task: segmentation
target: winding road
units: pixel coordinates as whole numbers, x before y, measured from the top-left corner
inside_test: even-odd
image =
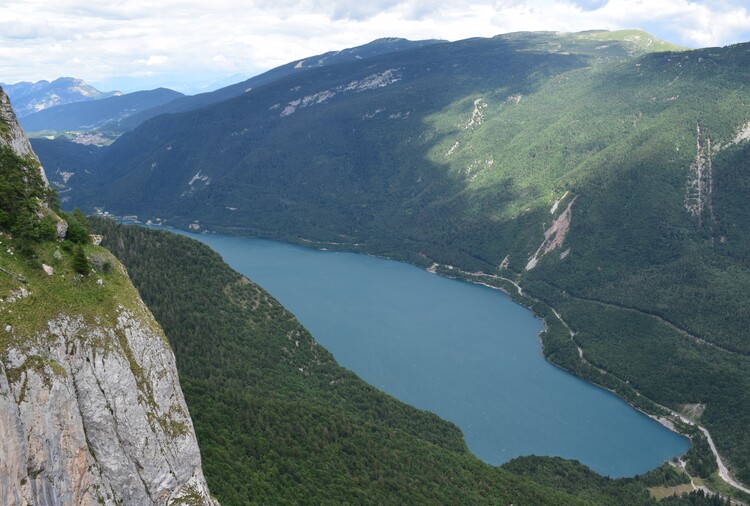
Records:
[[[704,427],[676,412],[655,402],[653,403],[662,408],[674,418],[688,425],[697,427],[706,437],[717,464],[719,477],[730,486],[745,493],[750,494],[750,488],[734,479],[722,459],[708,430]],[[659,316],[635,309],[590,299],[581,299],[586,301],[599,304],[637,312],[655,318],[664,324],[700,344],[713,347],[728,353],[737,353],[711,343],[691,334]],[[517,282],[501,276],[478,272],[469,272],[460,270],[450,266],[450,269],[469,278],[487,278],[511,283],[517,290],[519,295],[525,295],[521,287]],[[575,340],[575,333],[563,319],[556,309],[550,307],[557,319],[566,327],[582,361],[594,367],[584,356],[584,351]],[[673,430],[663,419],[646,413],[646,414],[660,423]],[[497,289],[502,289],[486,283],[477,279],[473,279],[472,282]],[[435,263],[428,270],[436,274],[440,265]],[[605,374],[609,373],[597,367],[595,368]]]

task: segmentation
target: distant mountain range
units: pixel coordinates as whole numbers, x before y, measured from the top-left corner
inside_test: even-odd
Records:
[[[21,118],[20,123],[27,132],[37,132],[50,131],[57,132],[91,130],[108,130],[119,131],[121,123],[133,115],[162,105],[185,96],[178,92],[163,88],[153,90],[137,92],[89,101],[81,101],[48,108]]]
[[[189,111],[224,101],[263,86],[288,75],[303,72],[310,69],[354,61],[411,48],[420,47],[440,42],[436,40],[413,41],[397,38],[383,38],[361,46],[312,56],[286,64],[244,81],[210,92],[189,96],[164,88],[125,94],[117,92],[103,93],[88,85],[84,81],[70,78],[61,78],[52,82],[22,83],[3,85],[15,107],[26,112],[18,115],[22,125],[27,132],[49,135],[74,131],[107,133],[102,142],[108,142],[122,133],[133,129],[145,121],[162,114]],[[84,135],[85,143],[93,137]],[[103,139],[95,139],[91,141],[101,143]]]
[[[120,95],[119,91],[102,92],[82,80],[69,77],[62,77],[51,81],[42,80],[35,83],[27,82],[21,82],[12,84],[4,83],[0,84],[10,99],[17,116],[21,118],[52,107],[70,103],[100,99]]]
[[[44,164],[68,175],[65,180],[50,174],[68,205],[160,219],[172,225],[275,238],[402,258],[444,274],[501,286],[545,319],[544,352],[550,360],[586,379],[606,386],[643,409],[663,417],[671,410],[706,427],[737,478],[750,484],[750,255],[750,89],[750,44],[686,51],[639,31],[597,32],[576,33],[520,33],[454,42],[435,42],[304,69],[296,61],[256,79],[193,101],[190,109],[150,118],[106,148],[65,154],[66,147],[39,140],[33,144]],[[693,438],[695,452],[688,458],[693,474],[717,480],[715,463],[700,433],[674,418]]]

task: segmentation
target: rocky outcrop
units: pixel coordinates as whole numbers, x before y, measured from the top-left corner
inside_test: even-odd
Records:
[[[541,257],[562,245],[570,228],[572,216],[572,207],[578,197],[574,197],[570,202],[562,213],[556,218],[551,226],[544,232],[544,240],[537,250],[529,259],[525,267],[527,271],[532,270],[538,263]],[[552,215],[556,211],[560,203],[568,195],[568,191],[559,200],[555,202],[551,211]],[[560,256],[563,260],[569,253],[568,249]]]
[[[713,205],[713,176],[711,139],[700,129],[700,124],[696,124],[696,154],[689,168],[688,178],[686,186],[685,199],[685,207],[688,213],[696,218],[698,227],[702,228],[705,222],[704,215],[708,214],[707,218],[711,226],[716,222]]]
[[[115,325],[89,325],[82,318],[63,314],[48,323],[47,328],[30,339],[13,335],[14,329],[3,329],[9,341],[22,344],[7,348],[0,366],[0,503],[8,505],[82,505],[111,504],[154,505],[181,504],[181,499],[190,498],[192,504],[212,504],[202,473],[200,455],[186,405],[180,388],[173,354],[157,324],[121,307]]]
[[[102,505],[217,505],[208,492],[194,430],[179,383],[174,355],[159,325],[138,296],[123,267],[105,249],[95,253],[117,267],[107,275],[107,283],[116,288],[103,295],[93,290],[105,290],[103,278],[88,280],[67,268],[67,278],[49,265],[17,274],[28,266],[3,245],[0,287],[0,504],[25,506]],[[19,156],[36,158],[4,94],[0,89],[0,145],[10,146]],[[59,249],[50,261],[66,272]],[[67,225],[61,219],[57,234]]]
[[[19,123],[13,110],[8,97],[0,87],[0,144],[8,145],[17,154],[22,157],[30,157],[38,162],[38,159],[32,148],[30,143]],[[47,182],[46,175],[40,165],[40,171],[45,182]]]

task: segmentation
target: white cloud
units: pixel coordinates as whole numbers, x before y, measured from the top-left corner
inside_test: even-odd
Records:
[[[146,66],[150,75],[162,76],[165,84],[178,88],[185,76],[211,81],[234,72],[249,75],[304,56],[355,46],[383,36],[398,36],[412,39],[439,38],[451,40],[525,30],[577,31],[591,29],[643,28],[667,40],[692,47],[727,44],[750,39],[750,14],[744,0],[371,0],[258,0],[251,2],[236,0],[159,0],[118,0],[99,4],[77,0],[9,0],[0,5],[0,81],[11,82],[71,75],[95,82],[118,76],[141,76]]]
[[[148,59],[144,60],[137,60],[135,63],[144,65],[152,67],[153,66],[161,66],[169,61],[169,57],[162,55],[153,55],[148,57]]]

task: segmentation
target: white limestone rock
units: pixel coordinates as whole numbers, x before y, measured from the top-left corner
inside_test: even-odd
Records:
[[[0,88],[0,122],[4,122],[8,127],[8,131],[0,136],[0,144],[6,144],[17,154],[22,157],[30,157],[37,161],[38,159],[32,148],[30,143],[23,130],[19,124],[6,94]],[[40,167],[41,174],[46,184],[49,184],[44,170]]]
[[[209,494],[202,472],[200,456],[192,425],[179,383],[173,354],[157,325],[151,318],[146,321],[121,307],[115,325],[85,325],[82,319],[62,315],[49,323],[46,330],[24,344],[23,349],[10,348],[0,366],[0,504],[13,505],[116,505],[178,505],[185,498],[207,505],[216,504]]]

